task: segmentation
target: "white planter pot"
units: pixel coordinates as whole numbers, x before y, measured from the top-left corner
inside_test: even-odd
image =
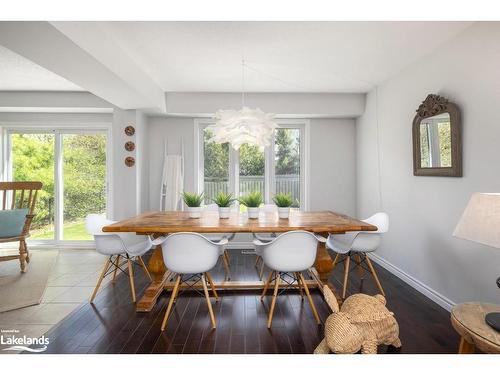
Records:
[[[249,207],[247,208],[248,212],[248,215],[249,219],[258,219],[259,215],[259,208],[257,207]]]
[[[190,219],[191,218],[200,218],[201,216],[201,207],[187,207],[187,211],[188,211]]]
[[[289,217],[290,211],[290,207],[278,207],[278,214],[280,219],[288,219]]]
[[[219,218],[221,219],[225,219],[229,218],[230,214],[230,207],[219,207],[218,210],[219,214]]]

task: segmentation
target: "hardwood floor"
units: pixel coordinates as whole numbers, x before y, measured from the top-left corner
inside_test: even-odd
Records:
[[[179,295],[166,330],[162,333],[160,328],[169,295],[164,293],[153,310],[148,313],[137,313],[130,297],[128,278],[121,274],[114,285],[110,284],[98,294],[94,305],[84,304],[45,335],[51,340],[46,353],[311,353],[323,337],[323,327],[317,325],[306,300],[302,300],[297,292],[284,292],[277,300],[272,329],[268,330],[266,326],[270,296],[261,303],[258,292],[219,292],[220,302],[212,301],[218,329],[211,329],[207,305],[203,297],[195,292],[189,291]],[[400,326],[402,346],[401,353],[456,353],[460,339],[451,326],[448,312],[388,272],[375,265],[387,295],[389,308],[394,312]],[[254,267],[255,255],[233,249],[230,260],[233,279],[244,280],[254,280],[258,278]],[[330,313],[319,292],[314,291],[313,296],[320,317],[323,322]],[[351,272],[348,289],[349,293],[359,292],[360,284],[357,272]],[[140,272],[135,272],[137,295],[141,294],[147,284],[147,278]],[[369,294],[375,294],[376,288],[371,276],[366,274],[362,290]],[[342,280],[342,267],[338,267],[332,276],[333,285],[340,287],[338,280]],[[224,274],[223,267],[220,261],[213,273],[214,279],[222,279]],[[391,348],[381,346],[378,352],[385,353],[399,352]]]

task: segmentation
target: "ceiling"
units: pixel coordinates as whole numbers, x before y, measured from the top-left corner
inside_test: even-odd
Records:
[[[432,52],[469,26],[471,22],[74,22],[39,22],[0,22],[0,90],[15,90],[88,91],[120,108],[129,109],[138,108],[166,112],[165,92],[242,92],[242,59],[245,59],[244,90],[248,92],[333,93],[366,92]]]
[[[23,57],[0,45],[0,91],[82,91],[82,88]]]
[[[389,78],[413,62],[429,53],[468,26],[468,22],[105,22],[96,24],[109,34],[130,57],[151,76],[164,91],[206,91],[241,92],[241,61],[243,56],[249,68],[245,71],[245,89],[254,92],[366,92],[376,84]]]

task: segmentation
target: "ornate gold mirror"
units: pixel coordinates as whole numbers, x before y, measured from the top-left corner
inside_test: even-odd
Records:
[[[412,132],[413,136],[413,157],[414,175],[419,176],[437,176],[458,177],[462,177],[462,158],[461,135],[460,114],[457,106],[441,96],[430,93],[417,110],[417,114],[414,119]]]

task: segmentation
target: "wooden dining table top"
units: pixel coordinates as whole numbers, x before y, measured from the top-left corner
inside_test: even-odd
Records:
[[[267,212],[261,211],[258,219],[249,219],[246,213],[232,213],[228,219],[219,219],[218,212],[214,211],[202,212],[202,216],[197,219],[189,218],[189,213],[181,211],[165,211],[149,212],[114,223],[103,228],[103,232],[134,232],[138,234],[162,234],[182,232],[217,233],[225,232],[232,233],[256,233],[285,232],[295,230],[304,230],[317,233],[343,233],[351,231],[376,231],[377,227],[346,215],[330,211],[321,211],[305,212],[291,210],[289,219],[279,219],[277,212]]]

